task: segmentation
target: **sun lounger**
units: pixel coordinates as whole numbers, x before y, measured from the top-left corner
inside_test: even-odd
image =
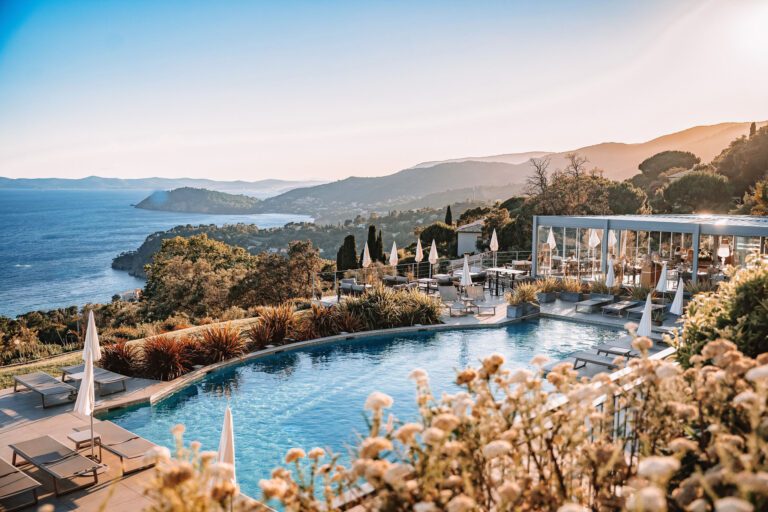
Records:
[[[613,295],[591,293],[587,300],[580,301],[575,303],[575,311],[580,312],[591,313],[604,306],[614,302],[614,298]]]
[[[102,368],[94,367],[94,381],[98,390],[101,395],[115,393],[115,392],[126,391],[126,383],[129,377]],[[62,368],[62,382],[66,382],[67,378],[77,381],[81,381],[84,370],[84,364]],[[107,393],[102,392],[103,387],[107,386],[116,383],[121,384],[121,389]]]
[[[469,304],[477,308],[479,315],[485,314],[496,315],[496,305],[484,304],[486,301],[485,291],[482,285],[471,285],[466,288],[467,295]],[[483,313],[483,309],[489,312],[487,313]]]
[[[609,343],[605,343],[594,347],[598,355],[605,354],[603,355],[610,356],[635,357],[639,357],[639,353],[634,349],[621,346],[614,345]]]
[[[130,474],[150,467],[155,464],[145,465],[126,471],[125,466],[125,460],[141,459],[145,455],[147,451],[156,446],[155,444],[109,421],[102,421],[94,424],[94,433],[100,436],[100,443],[102,448],[116,455],[121,460],[121,470],[123,475]],[[76,431],[90,430],[90,426],[85,426],[75,428]]]
[[[39,482],[26,474],[21,470],[15,467],[4,459],[0,458],[0,510],[9,511],[22,509],[37,504],[38,500],[37,492],[38,488],[42,486]],[[31,493],[32,497],[32,501],[15,503],[12,499],[27,493]]]
[[[571,355],[574,359],[574,369],[579,369],[584,367],[588,363],[612,369],[617,367],[616,363],[614,363],[615,357],[602,356],[590,351],[579,351]]]
[[[14,392],[19,391],[18,386],[20,384],[26,388],[41,395],[43,408],[47,408],[46,401],[46,397],[54,395],[67,395],[69,401],[76,399],[77,390],[76,388],[53,377],[43,372],[37,372],[25,375],[14,376]]]
[[[637,301],[625,300],[618,302],[609,304],[602,307],[602,314],[606,315],[622,317],[625,311],[626,310],[636,306],[640,303]]]
[[[55,495],[58,496],[91,486],[98,483],[98,476],[97,471],[103,466],[85,457],[49,436],[43,436],[38,438],[10,445],[13,452],[12,464],[17,467],[29,464],[33,465],[45,473],[52,477]],[[59,481],[65,481],[75,483],[74,478],[91,477],[93,480],[62,492],[59,489]],[[19,457],[25,461],[20,464],[16,464]]]
[[[668,305],[662,304],[652,304],[651,307],[652,311],[651,315],[653,319],[659,319],[659,315],[662,320],[665,316]],[[644,304],[639,306],[627,309],[626,311],[627,317],[634,316],[642,317],[645,306]]]

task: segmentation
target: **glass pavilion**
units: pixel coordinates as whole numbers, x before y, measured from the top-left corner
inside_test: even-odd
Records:
[[[671,288],[676,287],[679,275],[687,282],[722,278],[722,271],[725,266],[746,266],[749,255],[764,256],[768,253],[768,217],[727,215],[668,215],[568,216],[533,216],[532,275],[544,276],[549,275],[587,279],[601,279],[605,274],[609,260],[613,262],[617,280],[627,285],[655,286],[663,263],[667,263],[668,275]]]

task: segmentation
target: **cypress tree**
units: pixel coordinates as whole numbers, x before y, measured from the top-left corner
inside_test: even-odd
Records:
[[[382,235],[382,231],[379,229],[375,244],[375,248],[378,260],[382,262],[385,262],[383,242]]]
[[[368,235],[367,240],[371,261],[378,261],[378,256],[376,242],[376,229],[375,225],[370,225],[368,231]]]
[[[445,224],[449,225],[449,226],[453,225],[452,213],[450,205],[448,205],[447,208],[445,216]]]
[[[749,135],[750,138],[755,135],[756,131],[756,123],[754,122],[752,122],[750,126]]]
[[[347,235],[344,240],[343,244],[339,250],[337,257],[337,270],[341,271],[358,268],[358,265],[356,251],[356,244],[354,235]]]

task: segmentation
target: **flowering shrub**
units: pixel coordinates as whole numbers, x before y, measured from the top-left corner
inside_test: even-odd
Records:
[[[758,261],[754,263],[754,267],[736,271],[728,281],[721,283],[717,291],[695,295],[687,308],[682,338],[679,348],[679,359],[683,365],[690,366],[690,357],[701,353],[702,349],[708,342],[722,337],[732,340],[744,354],[754,357],[768,351],[768,263]]]
[[[393,400],[383,393],[373,393],[366,402],[371,429],[357,447],[352,463],[344,468],[320,451],[289,450],[285,461],[295,466],[294,472],[277,468],[270,479],[259,482],[266,498],[278,499],[289,511],[334,509],[334,497],[365,482],[373,490],[361,499],[365,510],[466,511],[548,510],[566,512],[588,509],[646,511],[686,510],[747,511],[768,509],[768,457],[766,400],[768,396],[768,354],[752,359],[741,354],[732,343],[721,339],[708,343],[685,371],[673,362],[648,359],[647,352],[653,342],[639,337],[632,344],[644,356],[627,361],[628,370],[614,380],[602,373],[590,379],[579,378],[569,362],[558,365],[544,379],[541,371],[505,369],[502,355],[495,354],[483,360],[481,367],[461,370],[455,379],[462,391],[437,398],[432,392],[426,371],[414,370],[419,418],[403,424],[384,412]],[[532,363],[540,368],[546,358],[536,357]]]
[[[155,463],[154,474],[143,493],[154,503],[144,510],[151,512],[194,511],[223,512],[228,511],[265,510],[244,500],[238,500],[239,488],[233,480],[234,468],[229,464],[217,462],[217,451],[200,451],[201,444],[195,440],[186,448],[183,443],[184,426],[177,425],[172,431],[176,440],[176,452],[173,458],[167,448],[159,446],[145,454],[145,463]]]

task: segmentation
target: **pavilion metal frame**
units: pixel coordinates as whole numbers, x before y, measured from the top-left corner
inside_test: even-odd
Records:
[[[538,275],[538,252],[539,248],[538,227],[596,229],[602,229],[600,268],[601,273],[606,273],[609,230],[680,233],[692,235],[692,247],[694,254],[699,254],[701,236],[731,236],[768,238],[768,217],[729,215],[694,215],[626,215],[604,216],[533,216],[532,245],[532,276]],[[692,280],[696,282],[698,267],[698,257],[692,260]]]

